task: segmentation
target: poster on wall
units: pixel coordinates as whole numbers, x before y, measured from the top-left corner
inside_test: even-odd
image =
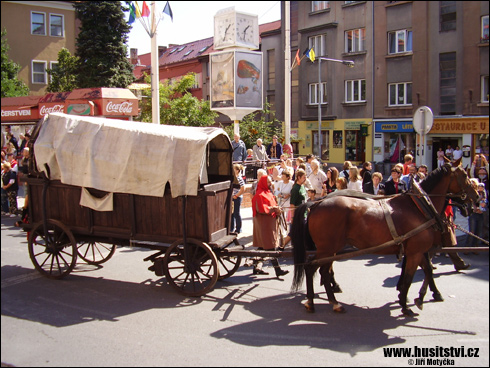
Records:
[[[237,51],[236,54],[236,92],[236,107],[241,107],[262,109],[262,53],[241,52]]]
[[[343,131],[334,131],[333,134],[333,148],[342,148],[343,135]]]
[[[212,60],[211,61],[211,108],[231,107],[234,107],[234,52],[225,52],[211,55]]]

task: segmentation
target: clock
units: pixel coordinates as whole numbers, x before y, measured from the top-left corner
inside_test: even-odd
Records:
[[[237,17],[236,21],[237,27],[237,45],[239,46],[246,47],[252,49],[259,49],[259,37],[258,16],[251,15],[243,13],[237,13]]]
[[[214,49],[218,50],[230,47],[240,47],[250,49],[259,49],[259,35],[258,16],[246,13],[235,11],[234,7],[221,10],[214,16]]]
[[[234,11],[233,12],[219,13],[215,16],[214,23],[214,48],[217,49],[234,46],[236,39],[236,19]]]

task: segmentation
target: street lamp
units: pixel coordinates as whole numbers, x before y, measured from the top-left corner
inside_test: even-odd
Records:
[[[319,90],[318,99],[318,150],[320,161],[322,160],[322,152],[321,147],[322,143],[321,124],[322,118],[321,105],[323,97],[322,93],[321,74],[321,60],[336,62],[341,63],[351,68],[354,67],[354,61],[333,59],[324,57],[317,57],[318,61],[318,92]]]

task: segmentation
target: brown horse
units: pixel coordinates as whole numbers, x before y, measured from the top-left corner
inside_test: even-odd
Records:
[[[305,203],[296,209],[291,229],[295,268],[292,290],[296,290],[301,286],[303,278],[306,274],[307,300],[305,306],[309,312],[314,312],[314,302],[313,277],[318,267],[329,300],[335,312],[345,312],[344,308],[338,303],[334,295],[331,284],[333,261],[319,262],[321,266],[306,260],[306,251],[316,249],[316,261],[333,256],[342,250],[347,244],[360,249],[371,248],[391,241],[399,234],[398,244],[392,245],[374,253],[383,255],[392,254],[403,254],[404,258],[401,276],[397,286],[399,293],[399,301],[403,314],[410,316],[415,315],[407,306],[407,295],[415,272],[420,264],[425,274],[425,281],[430,287],[436,300],[443,300],[435,285],[431,268],[426,254],[440,237],[439,230],[435,225],[419,230],[428,220],[410,194],[400,194],[383,198],[375,197],[364,198],[345,196],[350,191],[341,191],[336,195],[327,197],[321,201]],[[447,195],[457,200],[476,203],[477,193],[471,186],[465,171],[459,166],[460,160],[452,164],[447,163],[442,167],[431,172],[421,185],[422,189],[429,195],[435,210],[439,215],[443,212],[445,199]],[[426,290],[421,289],[420,300],[419,309]],[[406,238],[401,237],[412,231],[417,233]],[[309,208],[309,213],[305,222],[305,213]]]

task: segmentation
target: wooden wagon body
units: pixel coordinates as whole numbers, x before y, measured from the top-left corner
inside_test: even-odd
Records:
[[[172,285],[187,295],[201,295],[210,290],[219,277],[224,278],[235,272],[239,265],[240,258],[225,258],[231,267],[218,260],[220,250],[232,244],[238,245],[235,234],[230,234],[230,226],[233,183],[235,179],[232,164],[232,151],[230,139],[223,130],[216,128],[196,128],[157,126],[141,123],[71,116],[63,114],[51,114],[37,124],[30,146],[32,154],[29,166],[28,189],[29,223],[24,226],[29,232],[29,252],[35,267],[47,277],[62,278],[69,274],[76,264],[77,255],[91,264],[100,264],[111,258],[117,245],[133,245],[159,250],[156,254],[146,259],[155,263],[151,269],[159,275],[165,274]],[[179,264],[187,278],[180,279],[171,275],[169,264]],[[147,161],[145,152],[153,152]],[[224,265],[226,269],[219,271],[219,265]],[[109,149],[112,157],[105,157]],[[138,152],[132,153],[136,145]]]

